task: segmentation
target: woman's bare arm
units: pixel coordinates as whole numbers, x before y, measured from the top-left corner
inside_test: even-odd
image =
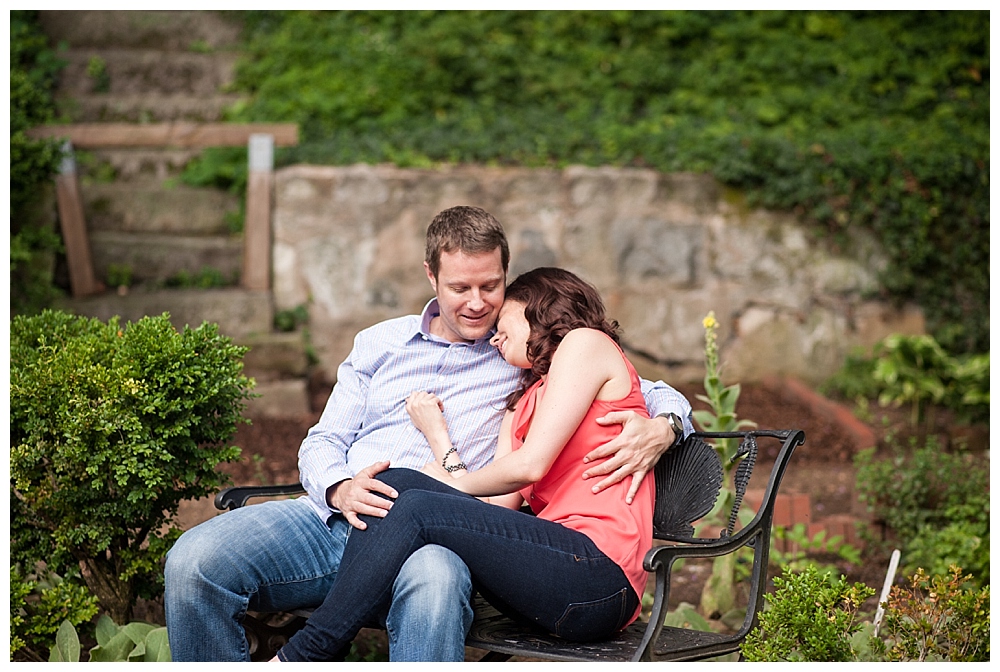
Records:
[[[524,444],[519,450],[511,452],[484,468],[467,474],[450,485],[475,496],[489,496],[513,492],[539,480],[545,475],[586,414],[591,404],[608,384],[618,389],[625,383],[625,391],[616,398],[627,395],[628,371],[616,346],[603,333],[590,329],[577,329],[568,333],[554,354],[547,377],[540,390],[530,428]]]

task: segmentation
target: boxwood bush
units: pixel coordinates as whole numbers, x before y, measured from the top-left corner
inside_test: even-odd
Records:
[[[253,383],[241,373],[246,348],[235,345],[211,323],[177,331],[165,314],[124,325],[47,310],[36,316],[16,316],[11,322],[10,447],[11,564],[30,570],[43,561],[49,570],[67,576],[80,575],[115,622],[128,623],[136,597],[153,597],[162,590],[162,557],[181,531],[174,524],[180,501],[207,496],[229,480],[216,466],[239,457],[240,449],[230,444]]]

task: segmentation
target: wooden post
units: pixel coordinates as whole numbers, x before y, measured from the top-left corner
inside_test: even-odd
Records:
[[[72,295],[76,297],[99,293],[105,288],[95,279],[75,163],[72,144],[67,140],[63,145],[63,156],[56,182],[57,205],[62,235],[65,245]]]
[[[268,134],[252,134],[249,139],[249,168],[244,236],[244,250],[242,280],[243,287],[249,290],[265,291],[270,289],[270,261],[271,195],[273,172],[273,157],[274,137]]]

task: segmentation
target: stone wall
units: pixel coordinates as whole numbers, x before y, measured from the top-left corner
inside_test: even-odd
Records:
[[[706,176],[631,169],[569,167],[561,170],[477,167],[402,169],[390,166],[319,167],[299,164],[276,172],[273,255],[275,310],[309,306],[311,337],[322,375],[331,382],[357,331],[386,318],[419,311],[433,293],[422,270],[424,230],[437,211],[458,204],[479,205],[494,214],[505,226],[511,246],[511,276],[540,265],[562,265],[595,284],[623,329],[623,340],[644,376],[689,383],[703,377],[704,317],[713,310],[720,323],[719,339],[726,381],[755,380],[773,373],[793,375],[815,385],[833,373],[854,346],[867,347],[891,332],[922,333],[923,315],[914,307],[896,309],[875,297],[882,258],[872,241],[853,239],[837,254],[789,215],[748,208],[740,195],[728,191]]]

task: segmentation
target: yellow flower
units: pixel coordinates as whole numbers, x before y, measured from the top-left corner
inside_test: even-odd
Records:
[[[707,330],[716,328],[719,325],[715,318],[714,311],[710,311],[707,316],[703,320],[703,327]]]

